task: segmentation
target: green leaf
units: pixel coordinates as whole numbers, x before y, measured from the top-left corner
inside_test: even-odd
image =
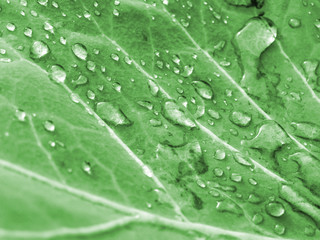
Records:
[[[1,202],[0,239],[246,239],[319,239],[320,215],[320,142],[320,113],[319,60],[320,44],[319,19],[320,1],[267,0],[263,1],[229,0],[225,1],[122,0],[101,1],[2,0],[0,4],[0,93],[1,104],[0,133],[0,194]]]

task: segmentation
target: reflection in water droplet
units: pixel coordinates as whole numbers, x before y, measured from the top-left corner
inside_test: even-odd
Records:
[[[72,46],[72,51],[76,57],[77,57],[82,60],[86,60],[88,55],[86,47],[83,44],[77,43],[73,45]]]
[[[282,204],[283,203],[277,202],[271,202],[266,205],[266,211],[270,216],[277,217],[281,217],[285,212],[285,210]]]
[[[207,99],[212,99],[213,95],[213,92],[209,84],[205,82],[201,81],[193,81],[192,84],[194,87],[196,91],[202,98]]]
[[[50,120],[48,120],[44,122],[43,125],[45,129],[46,130],[50,132],[54,132],[55,131],[55,127],[54,123]]]
[[[186,116],[185,114],[174,101],[168,101],[164,103],[163,111],[164,109],[164,116],[168,119],[172,121],[173,123],[184,126],[194,128],[192,127],[196,127],[196,125],[194,121]]]
[[[66,73],[62,66],[58,65],[53,65],[49,70],[49,77],[54,81],[58,83],[64,83],[64,82],[66,78]]]
[[[26,114],[23,110],[17,109],[15,115],[19,121],[24,122],[26,118]]]
[[[106,122],[112,124],[116,126],[121,125],[127,126],[132,124],[131,122],[119,108],[119,107],[109,102],[98,102],[96,110],[98,115]]]
[[[39,59],[47,55],[49,52],[50,51],[48,45],[45,43],[41,41],[35,41],[31,47],[30,50],[30,57],[34,59]]]

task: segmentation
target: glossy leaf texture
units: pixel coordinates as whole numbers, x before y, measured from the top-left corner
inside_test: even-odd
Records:
[[[319,81],[320,25],[320,2],[316,0],[226,0],[203,1],[197,0],[72,0],[0,0],[0,176],[1,180],[0,239],[232,239],[319,239],[320,215],[320,85]]]

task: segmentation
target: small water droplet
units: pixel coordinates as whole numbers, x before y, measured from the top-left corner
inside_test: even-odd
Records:
[[[159,120],[155,119],[150,119],[150,121],[149,121],[151,125],[151,126],[156,127],[163,125],[161,124],[163,123]]]
[[[92,90],[88,90],[87,93],[87,97],[92,100],[96,99],[95,98],[95,94]]]
[[[178,65],[180,65],[180,61],[181,61],[178,55],[173,55],[172,57],[172,61]]]
[[[64,83],[64,82],[66,78],[66,73],[62,66],[58,65],[53,65],[49,70],[49,77],[54,81],[58,83]]]
[[[248,114],[244,112],[240,111],[235,111],[231,113],[229,117],[230,121],[236,125],[241,127],[245,127],[249,125],[251,121],[251,116]]]
[[[256,204],[261,202],[262,201],[260,197],[253,193],[251,193],[248,197],[248,202]]]
[[[163,108],[165,117],[170,120],[174,123],[180,125],[193,128],[194,127],[196,127],[196,125],[194,121],[188,117],[186,115],[184,111],[182,111],[176,103],[172,101],[166,101]]]
[[[243,214],[241,209],[237,204],[232,201],[228,199],[224,199],[226,200],[218,201],[217,204],[216,209],[221,212],[228,212],[233,213],[237,215],[241,215]]]
[[[38,0],[37,3],[43,6],[47,6],[48,2],[48,0]]]
[[[274,232],[279,235],[283,235],[284,234],[286,229],[285,228],[282,224],[276,224],[274,228]]]
[[[119,16],[120,14],[120,12],[116,9],[113,10],[113,15],[115,16]]]
[[[152,110],[153,108],[153,104],[149,101],[138,101],[137,103],[141,106],[149,110]]]
[[[232,173],[230,179],[233,181],[238,183],[242,181],[242,176],[240,174],[236,173]]]
[[[47,55],[50,51],[48,45],[42,41],[35,41],[31,47],[30,52],[30,57],[34,59],[39,59]]]
[[[112,84],[113,88],[114,89],[118,92],[121,92],[122,87],[121,87],[120,83],[115,82],[115,83]]]
[[[185,65],[182,73],[181,76],[186,77],[188,77],[193,73],[194,67],[190,65],[186,65],[186,67]]]
[[[26,119],[26,114],[23,110],[17,109],[15,113],[15,115],[19,121],[24,122]]]
[[[87,61],[87,62],[86,66],[89,71],[94,72],[96,67],[96,66],[95,62],[91,61]]]
[[[24,35],[28,37],[32,37],[32,34],[33,32],[31,28],[27,27],[26,29],[25,27],[24,34]]]
[[[213,92],[209,84],[205,82],[201,81],[193,81],[192,84],[194,87],[196,91],[202,98],[210,100],[213,96]]]
[[[116,126],[121,125],[127,126],[132,124],[132,123],[120,109],[119,107],[109,102],[98,102],[96,110],[98,115],[106,122],[112,124]]]
[[[119,57],[117,54],[112,53],[111,56],[111,58],[115,61],[119,61],[120,58]]]
[[[219,149],[217,150],[216,150],[215,154],[215,158],[218,160],[224,160],[226,156],[226,155],[225,151],[224,151],[220,149]]]
[[[91,165],[89,162],[85,161],[82,163],[82,170],[86,173],[90,175],[92,174],[92,170]]]
[[[77,43],[73,45],[72,46],[72,51],[76,57],[77,57],[82,60],[86,60],[88,55],[86,47],[83,44]]]
[[[132,64],[133,60],[131,59],[127,56],[126,55],[124,59],[127,64],[130,65]]]
[[[155,96],[157,95],[159,91],[159,87],[157,83],[152,80],[148,80],[148,86],[152,95]]]
[[[46,21],[45,23],[44,21],[44,28],[45,30],[50,32],[50,33],[54,34],[54,28],[50,23]]]
[[[214,175],[218,177],[219,177],[223,176],[224,172],[221,168],[215,168],[214,171]]]
[[[270,216],[277,217],[281,217],[285,212],[285,210],[282,204],[283,203],[277,202],[271,202],[266,205],[266,211]]]
[[[15,31],[16,27],[15,24],[11,23],[7,23],[6,27],[8,31],[12,31],[11,32]]]
[[[247,166],[252,166],[251,161],[250,159],[241,153],[239,152],[235,152],[233,155],[234,158],[236,162],[237,162],[242,165]]]
[[[212,109],[210,109],[206,112],[210,115],[209,116],[217,120],[221,118],[220,114],[216,111]]]
[[[43,125],[45,129],[46,130],[50,132],[54,132],[55,131],[55,127],[54,123],[50,120],[46,120],[43,124]]]
[[[88,78],[86,76],[82,75],[80,75],[77,80],[73,80],[72,83],[78,86],[79,85],[83,85],[87,83],[88,82]]]
[[[252,222],[257,225],[263,222],[264,219],[262,215],[258,213],[257,213],[255,214],[254,214],[252,218]]]
[[[295,18],[291,18],[288,23],[291,28],[297,28],[301,26],[301,21],[299,19]]]

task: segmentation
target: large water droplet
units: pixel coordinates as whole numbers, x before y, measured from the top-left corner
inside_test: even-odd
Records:
[[[62,66],[58,65],[53,65],[49,70],[49,77],[54,81],[58,83],[64,83],[64,82],[66,78],[66,73]]]
[[[270,216],[277,217],[281,217],[285,212],[285,210],[282,204],[283,203],[277,202],[271,202],[266,205],[266,211]]]
[[[240,111],[235,111],[231,113],[229,117],[230,121],[236,125],[241,127],[245,127],[249,125],[251,121],[251,116],[248,114],[244,112]]]
[[[192,127],[196,127],[196,125],[194,121],[188,117],[186,116],[185,112],[180,109],[180,108],[175,102],[171,101],[168,101],[164,103],[163,111],[164,109],[164,115],[167,119],[172,121],[173,123],[184,126],[194,128]]]
[[[16,27],[15,24],[11,23],[7,23],[6,27],[8,31],[12,31],[11,32],[15,31]]]
[[[213,92],[209,84],[205,82],[201,81],[193,81],[192,84],[195,88],[196,92],[203,98],[206,99],[212,99],[213,95]]]
[[[86,60],[88,55],[86,47],[83,44],[77,43],[73,45],[72,46],[72,50],[75,56],[82,60]]]
[[[48,45],[42,41],[35,41],[31,47],[30,52],[30,57],[34,59],[39,59],[47,55],[50,51]]]
[[[98,102],[96,110],[98,115],[106,122],[116,126],[119,125],[131,125],[132,123],[120,109],[119,107],[109,102]]]

